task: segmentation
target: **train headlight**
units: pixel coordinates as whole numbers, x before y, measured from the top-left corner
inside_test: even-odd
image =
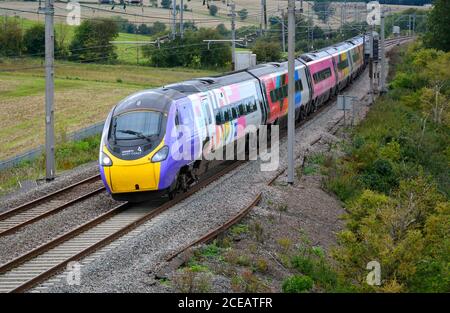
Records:
[[[167,157],[169,152],[169,147],[167,146],[163,146],[159,151],[155,153],[151,159],[151,162],[155,163],[164,161]]]
[[[104,153],[102,152],[100,155],[100,164],[103,166],[112,166],[112,161],[110,157]]]

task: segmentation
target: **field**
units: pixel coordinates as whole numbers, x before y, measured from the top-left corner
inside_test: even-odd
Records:
[[[178,68],[172,69],[142,67],[127,65],[107,65],[79,64],[68,62],[56,62],[55,89],[55,127],[57,137],[62,137],[66,134],[103,120],[113,105],[126,96],[136,91],[195,77],[211,75],[213,72]],[[0,118],[2,122],[0,129],[0,160],[19,154],[44,142],[44,114],[45,86],[44,71],[39,60],[3,60],[0,64]]]
[[[157,21],[165,23],[170,27],[171,19],[171,12],[166,9],[149,7],[149,0],[144,0],[144,7],[128,5],[125,10],[119,4],[111,11],[111,5],[105,4],[100,5],[97,1],[93,0],[81,1],[83,4],[81,11],[81,19],[97,17],[114,16],[120,16],[127,19],[131,22],[140,24],[141,23],[151,24]],[[222,1],[216,0],[212,2],[220,9],[215,17],[209,15],[208,9],[202,5],[203,0],[197,0],[187,1],[183,2],[188,5],[188,10],[184,14],[185,21],[193,21],[198,27],[214,27],[223,22],[229,29],[230,25],[230,20],[227,15],[229,10]],[[31,2],[11,1],[5,2],[0,0],[0,15],[18,15],[33,20],[43,21],[45,17],[41,14],[37,14],[28,12],[16,12],[4,10],[4,8],[19,10],[36,12],[38,7],[38,2]],[[248,11],[248,18],[242,22],[238,17],[236,27],[254,25],[259,26],[261,13],[260,0],[235,0],[237,12],[245,7]],[[334,29],[340,27],[341,9],[344,4],[334,2],[332,6],[334,13],[329,20],[327,24],[322,23],[314,13],[312,9],[312,2],[308,1],[304,1],[303,9],[305,17],[313,19],[315,25],[322,27],[330,27]],[[365,20],[365,3],[348,3],[344,12],[346,21],[361,21]],[[287,0],[267,0],[267,16],[280,16],[281,12],[279,9],[287,8]],[[55,3],[55,20],[61,23],[65,23],[67,14],[66,5],[63,3]],[[410,8],[417,8],[422,9],[423,7],[415,6],[386,5],[388,11],[394,13]]]

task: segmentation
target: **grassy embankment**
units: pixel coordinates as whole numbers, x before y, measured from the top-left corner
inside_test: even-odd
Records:
[[[413,46],[392,54],[391,89],[387,95],[378,99],[364,121],[354,129],[346,129],[343,137],[348,139],[332,146],[331,153],[321,153],[308,157],[306,166],[297,170],[298,175],[313,175],[322,174],[324,187],[341,199],[347,212],[343,218],[346,226],[338,235],[338,244],[327,257],[325,251],[308,240],[306,234],[294,242],[290,240],[277,240],[281,250],[276,255],[289,274],[280,288],[285,292],[448,292],[450,288],[450,201],[450,180],[449,176],[450,154],[450,115],[448,109],[450,90],[449,80],[450,53],[446,54]],[[184,290],[208,291],[211,287],[210,272],[230,278],[233,290],[251,292],[268,291],[271,284],[271,275],[264,260],[250,253],[239,252],[234,238],[251,230],[255,238],[261,235],[263,229],[256,229],[254,223],[245,221],[230,230],[220,239],[196,252],[178,272],[175,280],[162,282]],[[371,260],[381,264],[381,285],[368,285],[366,279],[368,274],[367,265]],[[437,96],[431,87],[444,83]],[[216,269],[229,268],[232,270],[216,272]],[[289,208],[278,208],[285,211]]]
[[[450,288],[450,204],[449,200],[450,192],[450,116],[449,112],[450,88],[450,54],[422,48],[419,42],[392,56],[391,64],[395,65],[395,74],[391,73],[390,93],[378,100],[363,123],[351,131],[351,140],[344,145],[345,156],[341,158],[329,158],[322,164],[322,171],[327,177],[324,185],[342,200],[348,213],[344,216],[346,227],[338,236],[339,244],[333,254],[338,266],[337,271],[360,290],[383,292],[448,292]],[[381,286],[366,285],[366,266],[372,260],[381,264]]]

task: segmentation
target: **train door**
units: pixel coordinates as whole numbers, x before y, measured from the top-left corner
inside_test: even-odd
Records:
[[[193,105],[191,101],[185,101],[189,99],[185,97],[182,101],[177,103],[177,118],[178,132],[178,139],[183,138],[183,141],[179,144],[181,144],[183,148],[188,148],[191,150],[188,152],[184,151],[180,151],[185,157],[189,156],[190,161],[194,161],[196,158],[198,153],[199,137],[199,131],[198,127],[194,118]]]
[[[310,100],[311,93],[310,90],[308,80],[307,71],[307,67],[303,66],[299,69],[299,73],[301,84],[301,100],[302,106],[306,107]]]
[[[204,141],[212,141],[214,138],[215,134],[214,117],[212,109],[211,101],[207,94],[205,94],[201,96],[201,105],[203,112],[204,116],[205,128],[205,134]]]

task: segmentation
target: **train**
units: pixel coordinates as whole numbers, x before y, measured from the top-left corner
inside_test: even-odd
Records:
[[[207,142],[211,151],[231,144],[247,134],[241,130],[252,126],[285,124],[288,111],[288,69],[287,62],[278,63],[272,62],[218,76],[198,78],[172,84],[159,88],[139,91],[125,98],[112,108],[105,121],[101,139],[99,157],[99,168],[102,180],[108,192],[116,200],[137,202],[156,197],[167,197],[172,198],[179,192],[186,191],[197,179],[197,171],[201,162],[201,149],[186,149],[178,144],[180,129],[189,130],[189,136],[184,138],[191,147],[203,147]],[[352,82],[364,69],[368,55],[366,45],[367,35],[361,35],[323,49],[300,55],[295,61],[295,117],[297,121],[303,120]],[[174,150],[190,157],[174,157]]]

